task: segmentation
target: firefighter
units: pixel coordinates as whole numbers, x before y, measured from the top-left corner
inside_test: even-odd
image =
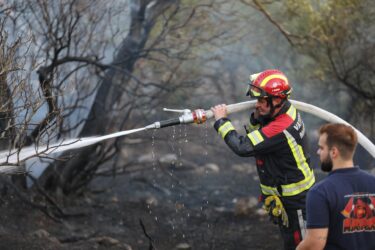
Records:
[[[295,249],[304,236],[306,215],[305,208],[306,193],[315,183],[314,173],[309,164],[309,156],[306,149],[307,145],[305,127],[300,114],[288,100],[292,89],[287,78],[284,73],[278,70],[269,69],[260,73],[251,75],[247,95],[257,99],[255,109],[250,116],[250,123],[245,135],[240,135],[236,130],[227,116],[226,105],[222,104],[211,108],[216,120],[214,127],[232,151],[242,157],[254,157],[260,182],[261,200],[272,221],[278,225],[284,242],[284,249]]]

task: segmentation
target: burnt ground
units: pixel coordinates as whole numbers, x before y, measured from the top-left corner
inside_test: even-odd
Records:
[[[138,171],[131,174],[114,179],[110,177],[100,178],[101,186],[97,185],[83,197],[75,198],[65,202],[64,211],[84,214],[82,215],[64,218],[62,222],[56,222],[40,211],[21,201],[17,196],[8,195],[1,200],[0,249],[161,249],[279,249],[280,243],[277,227],[270,223],[265,216],[259,212],[255,202],[244,193],[239,192],[235,188],[245,182],[246,176],[240,171],[224,171],[219,173],[215,170],[197,169],[174,170],[173,174],[179,181],[173,178],[166,172],[155,173],[152,169]],[[207,186],[208,181],[211,185]]]
[[[92,182],[82,197],[67,197],[58,203],[66,213],[77,214],[63,218],[57,222],[38,209],[22,201],[11,189],[3,190],[0,200],[0,249],[128,249],[156,249],[160,250],[189,249],[207,250],[212,249],[224,250],[259,249],[281,249],[281,243],[277,226],[268,221],[256,199],[259,191],[256,172],[252,159],[236,157],[210,129],[197,132],[186,131],[186,127],[179,127],[180,131],[170,130],[163,134],[145,134],[143,139],[136,137],[125,140],[120,160],[116,166],[124,167],[114,175],[109,166],[100,170],[101,175]]]

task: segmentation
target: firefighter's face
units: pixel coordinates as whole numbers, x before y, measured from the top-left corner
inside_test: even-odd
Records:
[[[255,107],[255,108],[259,114],[259,115],[264,116],[271,115],[271,116],[275,114],[279,109],[280,108],[275,109],[274,113],[270,115],[271,107],[269,104],[267,97],[258,97],[257,100]],[[279,104],[280,104],[281,100],[280,98],[272,98],[272,102],[274,107]]]
[[[269,114],[270,110],[270,105],[268,103],[267,98],[261,97],[256,99],[258,100],[257,101],[255,107],[258,113],[263,116]]]
[[[266,97],[260,97],[258,98],[256,103],[255,108],[259,114],[259,115],[264,116],[269,115],[273,115],[271,114],[270,114],[271,108]],[[274,100],[277,98],[273,98],[273,100],[272,100],[274,105],[278,104],[278,102]]]
[[[322,133],[324,134],[320,135],[318,145],[318,149],[317,154],[318,154],[320,158],[321,166],[322,171],[329,172],[331,171],[333,166],[332,161],[330,154],[331,149],[328,146],[326,142],[327,140],[327,135],[326,133]]]

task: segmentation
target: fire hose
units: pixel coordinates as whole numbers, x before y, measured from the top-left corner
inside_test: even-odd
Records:
[[[375,145],[364,135],[358,130],[350,124],[344,120],[337,116],[325,110],[310,104],[299,101],[294,100],[290,100],[293,105],[299,110],[311,114],[324,120],[328,122],[337,123],[342,123],[351,126],[356,132],[358,136],[358,140],[359,144],[371,154],[374,159],[375,157]],[[182,124],[194,123],[198,124],[203,123],[214,116],[213,112],[209,110],[198,109],[194,111],[190,111],[189,109],[179,110],[167,109],[163,109],[166,111],[179,112],[183,113],[180,117],[162,121],[156,122],[146,127],[146,129],[155,129]],[[227,113],[229,114],[238,112],[254,108],[257,100],[252,100],[233,104],[227,105]]]
[[[13,149],[0,152],[0,173],[11,173],[15,171],[19,168],[19,164],[33,157],[49,157],[49,154],[55,153],[53,154],[84,147],[98,143],[102,141],[150,129],[156,129],[183,124],[188,124],[192,123],[201,124],[214,117],[213,111],[200,109],[192,111],[188,109],[179,110],[171,109],[164,109],[165,111],[178,112],[183,114],[179,117],[155,122],[145,127],[126,131],[122,131],[102,136],[98,136],[83,138],[67,139],[54,144],[51,144],[37,147],[33,146],[20,149]],[[364,149],[368,151],[371,156],[375,159],[375,145],[365,136],[362,133],[347,122],[339,117],[325,110],[312,105],[300,101],[290,100],[293,105],[299,110],[304,112],[309,113],[326,121],[334,123],[342,123],[351,126],[356,132],[358,136],[358,142]],[[255,107],[256,100],[253,100],[227,105],[227,113],[229,114],[251,109]]]

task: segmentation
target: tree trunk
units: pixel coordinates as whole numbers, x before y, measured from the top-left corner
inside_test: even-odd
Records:
[[[134,98],[128,90],[135,86],[130,86],[130,77],[134,67],[135,62],[139,58],[149,36],[150,31],[154,24],[156,19],[164,10],[178,1],[161,0],[149,7],[147,6],[153,1],[147,0],[141,0],[131,5],[131,17],[130,30],[128,34],[121,44],[117,54],[111,66],[107,71],[100,85],[92,107],[87,120],[79,137],[98,135],[103,135],[111,131],[115,131],[120,129],[120,124],[113,114],[114,106],[126,97],[127,102],[131,103]],[[113,148],[113,142],[106,142],[74,151],[75,156],[67,162],[56,162],[45,171],[40,180],[46,189],[64,193],[65,194],[74,193],[87,185],[91,180],[98,167],[105,159],[108,149]],[[128,105],[124,110],[121,110],[122,114],[130,114],[132,105]],[[125,89],[126,93],[122,90]]]

